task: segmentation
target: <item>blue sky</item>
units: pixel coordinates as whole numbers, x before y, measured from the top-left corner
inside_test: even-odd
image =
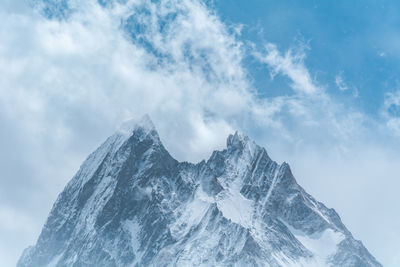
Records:
[[[400,266],[400,237],[397,191],[400,185],[399,176],[400,114],[399,61],[400,56],[399,5],[396,1],[247,1],[217,0],[205,3],[198,0],[110,0],[106,1],[88,0],[5,0],[0,2],[0,146],[0,179],[0,266],[13,265],[25,247],[34,243],[58,194],[80,166],[81,162],[125,120],[150,114],[167,149],[178,159],[196,162],[209,157],[213,150],[224,148],[227,135],[238,129],[266,148],[271,157],[278,162],[288,161],[298,182],[317,199],[338,211],[349,230],[386,266]]]
[[[215,6],[222,19],[229,23],[243,24],[243,36],[246,40],[259,44],[268,41],[276,44],[282,49],[288,49],[298,46],[300,42],[308,47],[306,65],[321,85],[326,87],[327,91],[342,101],[348,101],[353,95],[352,103],[372,115],[378,113],[384,100],[385,92],[394,91],[398,88],[399,57],[398,40],[399,36],[398,27],[400,20],[398,15],[399,5],[396,1],[259,1],[255,0],[245,1],[215,1]],[[265,74],[263,69],[258,68],[257,63],[251,63],[250,71],[254,77],[257,89],[264,93],[273,95],[276,90],[281,90],[282,84],[279,80],[271,82]],[[339,90],[336,79],[339,75],[343,83],[348,89],[344,91]]]

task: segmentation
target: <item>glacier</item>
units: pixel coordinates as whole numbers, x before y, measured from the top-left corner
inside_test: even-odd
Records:
[[[164,147],[154,125],[147,115],[141,119],[127,122],[86,159],[79,170],[58,197],[49,215],[35,246],[26,249],[17,263],[17,267],[30,266],[36,267],[49,266],[274,266],[352,266],[356,267],[381,266],[360,241],[356,240],[342,222],[338,214],[313,198],[296,181],[288,163],[278,164],[270,158],[266,150],[239,132],[228,137],[226,148],[220,151],[214,151],[209,159],[195,164],[175,160]]]

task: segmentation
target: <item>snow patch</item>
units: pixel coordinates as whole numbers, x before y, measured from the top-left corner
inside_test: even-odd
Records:
[[[131,246],[136,255],[136,253],[139,249],[140,247],[139,234],[141,230],[141,227],[139,223],[135,221],[127,220],[128,221],[124,221],[123,226],[129,233],[131,238]]]
[[[326,259],[331,255],[335,254],[337,250],[337,245],[345,238],[344,234],[335,231],[331,229],[327,229],[321,233],[309,236],[305,235],[295,235],[296,238],[309,250],[321,258]]]
[[[225,183],[224,185],[226,188],[217,195],[216,199],[216,203],[218,208],[222,213],[224,217],[230,220],[235,223],[239,224],[246,228],[251,228],[253,209],[253,201],[246,198],[240,193],[241,183],[241,179],[237,179],[229,186]]]
[[[217,206],[222,213],[224,217],[236,223],[241,225],[246,228],[250,228],[251,226],[252,211],[253,211],[252,205],[252,201],[245,198],[240,192],[232,191],[226,191],[218,195]]]
[[[170,227],[172,236],[177,239],[186,235],[193,227],[198,225],[206,214],[210,206],[210,204],[214,202],[214,199],[207,197],[205,193],[200,189],[198,189],[193,200],[180,208],[174,212],[177,219]]]
[[[301,244],[311,252],[313,253],[315,259],[318,263],[323,264],[320,266],[325,266],[329,256],[336,254],[338,244],[345,239],[345,235],[342,233],[329,228],[324,231],[310,235],[308,235],[301,231],[296,229],[285,223],[285,224],[291,232]]]

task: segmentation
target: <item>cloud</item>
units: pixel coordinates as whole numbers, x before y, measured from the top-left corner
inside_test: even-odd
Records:
[[[312,78],[304,60],[305,56],[301,53],[294,57],[295,47],[282,54],[275,45],[268,44],[264,52],[256,51],[254,54],[256,58],[267,65],[273,78],[277,75],[282,75],[290,80],[294,95],[277,97],[270,99],[271,103],[279,100],[279,108],[275,112],[273,117],[275,122],[279,122],[279,130],[286,138],[284,142],[280,137],[270,133],[263,140],[273,158],[290,162],[299,182],[307,191],[330,207],[334,207],[340,214],[345,224],[357,239],[361,239],[366,246],[384,265],[396,266],[399,262],[395,252],[400,248],[392,233],[397,232],[400,217],[393,214],[396,192],[392,188],[397,188],[400,159],[394,147],[399,146],[399,139],[392,134],[400,133],[400,92],[390,93],[386,95],[381,114],[376,117],[368,115],[350,99],[344,103],[330,94]],[[337,86],[344,91],[349,89],[340,73],[335,80]],[[358,89],[353,87],[353,97],[358,98]],[[371,236],[371,229],[378,229],[375,234]]]
[[[400,136],[400,89],[399,91],[391,92],[385,94],[384,102],[381,111],[382,115],[385,119],[387,128],[391,130],[395,135]]]
[[[269,43],[265,47],[265,53],[255,52],[254,54],[257,59],[261,62],[265,63],[270,69],[271,78],[279,74],[283,75],[287,77],[291,80],[291,86],[294,91],[300,93],[309,94],[307,95],[315,94],[321,92],[322,88],[315,85],[315,82],[312,78],[308,70],[304,65],[305,52],[301,47],[297,49],[297,52],[290,48],[283,56],[274,44]]]
[[[261,50],[252,50],[239,38],[241,26],[230,27],[221,22],[218,16],[203,3],[195,0],[128,1],[109,1],[104,6],[93,0],[87,1],[70,0],[66,1],[52,1],[53,5],[41,7],[45,13],[58,15],[43,17],[21,1],[1,1],[0,9],[1,24],[0,31],[0,122],[4,130],[0,132],[0,166],[4,179],[0,180],[0,224],[9,223],[10,218],[31,222],[34,229],[28,234],[26,228],[18,224],[8,230],[13,233],[0,241],[0,248],[5,247],[14,235],[20,237],[18,244],[9,249],[8,262],[0,262],[0,265],[13,265],[24,247],[34,242],[54,200],[87,155],[97,147],[124,120],[147,113],[152,117],[168,150],[179,160],[198,161],[208,157],[213,149],[223,148],[227,134],[238,129],[250,135],[267,148],[274,159],[292,162],[299,171],[298,177],[311,177],[307,185],[315,193],[322,189],[310,186],[323,175],[322,170],[331,159],[363,155],[362,145],[371,142],[379,144],[378,138],[385,135],[370,128],[395,129],[389,122],[397,117],[393,113],[383,112],[387,124],[374,121],[357,108],[346,105],[328,94],[306,67],[304,46],[296,47],[282,52],[275,44],[268,44]],[[243,61],[250,53],[266,65],[272,78],[278,75],[287,78],[294,93],[261,99],[252,84]],[[336,172],[337,185],[331,181],[336,177],[325,178],[331,185],[323,198],[336,206],[342,204],[334,198],[340,190],[340,184],[352,178]],[[396,95],[388,95],[384,110],[398,104]],[[343,171],[350,166],[343,163],[339,166]],[[370,194],[376,188],[370,187],[365,192]]]
[[[285,52],[281,52],[276,45],[268,43],[264,50],[258,51],[253,48],[252,55],[258,60],[266,65],[272,78],[277,75],[281,75],[288,78],[294,94],[289,96],[284,95],[270,98],[267,104],[278,107],[274,109],[274,113],[270,115],[276,126],[276,131],[286,138],[285,142],[291,146],[303,146],[325,148],[334,146],[333,150],[339,156],[346,152],[350,144],[364,140],[368,131],[366,126],[370,119],[363,112],[356,108],[346,106],[331,95],[313,78],[305,62],[305,51],[307,47],[302,43],[298,44],[294,47],[289,49]],[[338,80],[341,86],[345,85],[341,76]]]
[[[32,132],[38,135],[45,143],[52,139],[56,142],[72,142],[75,129],[71,129],[71,118],[82,112],[95,114],[110,130],[115,123],[138,113],[149,113],[159,120],[161,128],[168,126],[170,118],[179,117],[187,131],[179,131],[190,143],[195,136],[197,122],[192,125],[193,118],[200,119],[207,114],[208,118],[202,123],[214,125],[218,119],[213,119],[215,113],[227,119],[247,111],[254,97],[249,93],[244,71],[241,67],[242,52],[240,45],[227,31],[224,25],[198,1],[163,1],[159,3],[131,1],[104,8],[93,1],[89,1],[82,7],[76,8],[68,20],[49,20],[28,13],[24,15],[8,15],[9,20],[1,36],[4,46],[1,65],[2,74],[8,77],[4,82],[0,93],[6,113],[15,115]],[[137,27],[147,29],[137,36]],[[175,151],[179,156],[187,150]],[[51,131],[48,137],[44,130]],[[84,116],[81,120],[92,120]],[[161,114],[168,114],[163,119]]]
[[[27,7],[21,8],[9,2],[0,4],[0,15],[2,22],[0,30],[0,121],[2,128],[0,135],[2,147],[0,153],[2,176],[0,183],[0,195],[1,211],[0,224],[8,226],[7,234],[1,234],[0,251],[7,251],[7,257],[0,256],[2,266],[12,266],[27,245],[33,244],[56,197],[87,155],[112,133],[118,124],[128,118],[149,113],[155,122],[167,147],[177,159],[196,161],[208,157],[213,148],[224,146],[226,136],[235,129],[233,120],[247,120],[254,98],[249,90],[245,71],[241,68],[242,47],[221,22],[200,1],[180,1],[161,1],[160,6],[150,1],[130,1],[105,7],[98,5],[96,1],[88,1],[78,6],[71,2],[73,9],[68,18],[61,20],[44,18]],[[15,223],[13,228],[8,227],[12,218],[33,226],[29,232],[25,226]],[[137,27],[146,27],[146,31],[139,36],[133,36]],[[132,16],[144,25],[137,25],[138,21],[133,21]]]
[[[346,91],[348,91],[351,87],[352,91],[352,95],[354,98],[358,98],[359,96],[359,91],[357,87],[353,86],[350,87],[345,81],[343,75],[344,77],[342,70],[340,73],[335,76],[335,83],[339,90],[343,92]]]
[[[338,87],[340,91],[345,91],[349,89],[343,78],[343,74],[342,72],[340,73],[339,74],[335,76],[335,83],[337,87]]]

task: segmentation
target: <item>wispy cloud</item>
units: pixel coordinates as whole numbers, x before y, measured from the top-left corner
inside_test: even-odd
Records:
[[[51,140],[63,143],[72,141],[75,137],[70,135],[78,128],[71,129],[70,118],[81,112],[93,113],[107,127],[121,120],[139,113],[151,113],[160,123],[161,130],[167,128],[173,117],[179,117],[186,131],[169,132],[171,136],[184,135],[182,139],[192,143],[194,138],[203,138],[197,134],[197,124],[192,118],[201,119],[207,114],[207,120],[202,119],[205,124],[213,125],[220,119],[214,118],[216,113],[226,119],[249,111],[249,105],[253,100],[241,63],[242,55],[241,44],[230,35],[224,25],[202,4],[196,1],[163,1],[159,3],[130,1],[125,4],[117,4],[104,8],[95,1],[88,1],[84,6],[76,6],[68,20],[47,20],[34,14],[14,15],[4,14],[8,19],[1,36],[3,46],[0,69],[5,77],[1,91],[4,113],[15,115],[33,132],[38,134],[45,144]],[[180,148],[177,144],[172,146],[178,156],[190,157],[185,144]],[[215,132],[213,138],[219,139],[227,132]],[[80,120],[93,120],[87,116]],[[199,154],[204,156],[208,148]]]
[[[35,241],[45,218],[57,194],[79,166],[84,157],[109,135],[122,120],[148,113],[152,116],[168,149],[178,158],[195,161],[208,156],[214,148],[223,146],[227,134],[233,131],[234,120],[247,120],[254,98],[249,90],[245,72],[241,66],[242,46],[219,20],[201,2],[186,0],[182,1],[162,1],[157,4],[150,1],[134,1],[102,7],[95,1],[86,1],[78,5],[70,4],[75,9],[66,20],[47,19],[27,8],[21,8],[0,2],[0,15],[2,22],[0,30],[0,123],[5,130],[0,132],[3,148],[0,153],[2,174],[0,185],[0,203],[16,214],[24,214],[38,225],[29,234],[17,224],[10,231],[12,235],[4,235],[0,242],[1,249],[18,236],[18,243],[8,248],[6,257],[0,257],[0,266],[13,266],[25,246]],[[11,214],[2,212],[0,222],[9,223]],[[141,26],[146,29],[140,36],[133,36]]]
[[[58,14],[64,19],[48,19],[34,12],[21,1],[1,1],[0,6],[1,25],[0,30],[0,121],[5,130],[0,133],[2,148],[0,152],[0,165],[6,178],[0,181],[0,201],[15,210],[16,214],[24,214],[41,226],[56,196],[87,154],[108,136],[122,120],[148,113],[153,118],[167,147],[177,159],[196,161],[208,157],[213,149],[223,147],[228,133],[240,128],[266,146],[278,160],[290,160],[295,164],[305,158],[315,158],[315,164],[323,164],[327,158],[364,154],[360,144],[378,139],[369,124],[396,130],[396,116],[389,112],[384,112],[387,124],[374,121],[357,108],[347,106],[329,95],[307,67],[304,46],[283,51],[273,44],[268,44],[261,50],[250,52],[267,67],[265,73],[273,78],[280,75],[288,79],[294,94],[260,99],[250,81],[243,61],[250,49],[238,37],[242,26],[235,25],[233,32],[204,4],[198,0],[116,1],[104,6],[93,0],[87,1],[54,1],[47,12],[60,10],[58,4],[68,3],[71,12]],[[40,229],[38,228],[29,235],[24,233],[24,240],[9,253],[14,261],[28,242],[33,243]],[[384,109],[388,111],[393,104],[399,106],[398,95],[387,95]],[[7,208],[0,223],[6,223],[11,209]],[[29,184],[30,193],[22,192],[20,184]],[[303,174],[315,179],[320,178],[304,171]],[[20,227],[13,232],[26,232]],[[13,265],[8,262],[0,262],[0,265]],[[25,168],[12,166],[17,162]],[[0,240],[0,248],[7,241]],[[345,84],[342,78],[338,84]]]
[[[357,87],[348,85],[348,84],[345,80],[344,76],[343,71],[339,72],[335,77],[335,84],[339,90],[343,92],[348,90],[351,89],[352,96],[355,98],[358,98],[359,96],[359,91]]]
[[[343,77],[343,73],[342,72],[340,73],[339,74],[335,76],[335,83],[339,90],[341,91],[345,91],[349,89],[349,88],[345,82]]]
[[[312,79],[312,78],[308,70],[304,65],[305,53],[302,49],[297,49],[297,52],[290,48],[284,55],[277,49],[276,45],[268,43],[265,47],[265,53],[255,52],[254,54],[257,59],[264,63],[269,67],[270,71],[271,78],[277,75],[283,75],[288,77],[291,81],[291,86],[294,91],[303,93],[308,94],[313,94],[321,92],[322,88],[315,85],[316,81]]]
[[[398,91],[386,93],[383,106],[381,112],[383,117],[385,118],[387,127],[392,131],[395,135],[400,136],[400,90],[398,90]]]

